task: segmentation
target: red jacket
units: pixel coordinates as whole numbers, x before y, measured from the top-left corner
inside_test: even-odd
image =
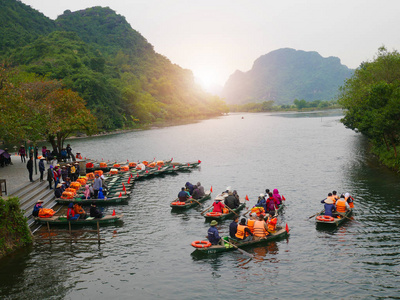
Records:
[[[223,212],[222,209],[224,208],[224,204],[220,201],[218,202],[214,202],[213,205],[214,209],[213,207],[213,212],[218,212],[222,213]]]

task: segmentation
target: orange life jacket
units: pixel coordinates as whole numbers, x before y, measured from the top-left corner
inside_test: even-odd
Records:
[[[340,213],[342,213],[346,212],[346,200],[344,198],[340,198],[336,203],[336,211]]]
[[[247,225],[251,232],[254,234],[254,226],[255,220],[248,219],[250,220],[247,221]]]
[[[237,232],[235,236],[240,239],[243,239],[249,235],[245,232],[245,228],[247,228],[247,226],[245,225],[241,225],[239,224],[237,228]]]
[[[268,231],[273,232],[276,230],[277,218],[275,217],[270,218],[270,216],[267,221],[268,229]]]
[[[327,198],[332,200],[333,202],[333,204],[335,204],[337,200],[338,199],[334,196],[328,196]]]
[[[265,222],[264,221],[260,221],[256,220],[254,224],[254,236],[259,237],[265,237],[267,233],[264,226]]]
[[[348,203],[350,207],[350,208],[354,208],[354,201],[353,203],[354,199],[350,196],[344,199],[348,202]]]

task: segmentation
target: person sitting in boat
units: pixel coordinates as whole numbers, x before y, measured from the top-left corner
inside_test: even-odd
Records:
[[[57,198],[61,198],[63,191],[62,186],[63,186],[60,182],[59,185],[58,183],[54,192],[55,197]]]
[[[221,242],[221,238],[219,235],[219,233],[215,226],[219,224],[218,223],[216,220],[212,220],[210,224],[210,228],[208,230],[208,238],[209,242],[213,245],[216,245],[220,243]]]
[[[246,219],[244,218],[242,218],[239,225],[237,227],[237,231],[236,235],[235,235],[238,240],[244,241],[248,241],[252,240],[253,233],[250,230],[246,224]]]
[[[76,214],[79,214],[80,217],[78,218],[82,219],[86,219],[86,213],[80,204],[76,203],[73,207]]]
[[[186,192],[184,187],[182,187],[180,192],[178,194],[178,198],[180,202],[186,202],[189,197],[188,193]]]
[[[274,233],[276,230],[277,221],[277,217],[271,212],[270,211],[268,218],[266,222],[268,229],[267,229],[269,233]]]
[[[254,205],[257,207],[263,207],[265,212],[266,210],[267,212],[267,207],[265,197],[264,199],[265,195],[264,194],[260,194],[258,198],[258,202]]]
[[[193,200],[194,199],[196,199],[196,200],[201,198],[199,189],[198,189],[197,185],[192,186],[194,187],[192,195]]]
[[[96,203],[92,202],[90,209],[90,217],[97,218],[102,218],[103,216],[103,215],[99,210],[96,205]]]
[[[334,202],[334,205],[339,198],[338,194],[337,196],[337,191],[333,191],[332,194]]]
[[[345,195],[342,194],[338,200],[336,202],[336,211],[339,213],[344,213],[351,208],[345,199]]]
[[[345,193],[345,196],[344,194],[346,202],[348,203],[350,208],[354,208],[354,198],[352,197],[351,196],[349,193]]]
[[[229,229],[229,233],[231,238],[236,238],[236,236],[238,225],[239,217],[240,216],[236,215],[233,217],[233,221],[230,224]]]
[[[274,198],[272,193],[270,192],[269,191],[268,199],[266,201],[266,210],[267,212],[271,212],[275,213],[275,209],[277,208],[277,203],[275,198]]]
[[[199,190],[200,197],[204,197],[205,195],[204,187],[202,186],[200,182],[196,182],[198,183],[196,184]]]
[[[254,233],[254,224],[257,219],[257,213],[254,212],[250,214],[250,218],[247,221],[247,225],[251,232]]]
[[[333,196],[333,193],[328,193],[328,195],[326,199],[330,199],[334,202],[332,203],[335,204],[337,199],[335,198],[337,197]],[[325,200],[321,201],[321,203],[325,203],[323,201]]]
[[[103,188],[101,187],[100,186],[98,194],[97,199],[105,199],[105,197],[103,193]]]
[[[67,188],[69,188],[71,183],[71,181],[70,177],[67,177],[65,181],[66,187]]]
[[[220,196],[217,196],[215,199],[214,203],[212,204],[213,208],[213,211],[211,212],[216,212],[223,213],[224,204],[220,201],[224,200],[224,197]]]
[[[328,198],[321,201],[321,203],[325,203],[324,204],[325,215],[333,217],[333,213],[335,212],[335,206],[333,201],[332,198],[329,197],[329,194],[331,194],[330,192],[328,195]]]
[[[194,187],[190,182],[186,182],[185,186],[187,190],[188,190],[190,195],[194,194],[193,193]]]
[[[85,185],[85,189],[83,193],[83,197],[82,195],[81,199],[90,199],[91,194],[90,192],[89,185]]]
[[[80,215],[75,213],[72,201],[71,203],[69,203],[67,211],[67,220],[78,220],[80,216]]]
[[[238,198],[235,197],[231,191],[229,191],[227,197],[225,197],[224,202],[225,205],[232,209],[234,209],[240,206],[240,202]]]
[[[276,204],[276,207],[279,207],[281,205],[282,201],[282,199],[279,193],[278,189],[274,189],[273,192],[273,196],[275,200]]]
[[[264,217],[265,216],[261,215],[257,218],[259,219],[255,221],[254,226],[254,238],[256,239],[267,238],[265,237],[269,234],[268,230],[268,227],[265,221],[264,222]]]
[[[38,200],[33,209],[32,214],[34,217],[38,217],[38,216],[40,209],[42,209],[43,200]]]
[[[239,202],[241,201],[239,200],[240,198],[236,190],[233,191],[233,196],[237,198]]]

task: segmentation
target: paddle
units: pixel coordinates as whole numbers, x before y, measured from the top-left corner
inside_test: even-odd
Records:
[[[250,209],[244,213],[243,216],[244,216],[249,212],[252,210]]]
[[[194,201],[199,204],[199,206],[203,205],[198,201],[192,198],[191,200]]]
[[[249,256],[251,258],[252,258],[255,256],[239,248],[235,245],[226,240],[223,240],[223,241],[228,243],[228,244],[232,246],[237,250],[243,254]]]
[[[202,215],[212,207],[214,205],[212,205],[206,209],[205,210],[201,212],[201,216]]]
[[[317,212],[317,213],[309,217],[308,219],[310,219],[315,216],[321,213],[322,212]]]
[[[232,212],[236,215],[239,215],[228,206],[226,204],[225,206],[228,210]]]

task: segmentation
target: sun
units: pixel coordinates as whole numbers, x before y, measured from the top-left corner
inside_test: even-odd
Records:
[[[195,80],[206,90],[212,88],[213,86],[220,85],[219,81],[218,73],[213,70],[195,70],[194,73]]]

